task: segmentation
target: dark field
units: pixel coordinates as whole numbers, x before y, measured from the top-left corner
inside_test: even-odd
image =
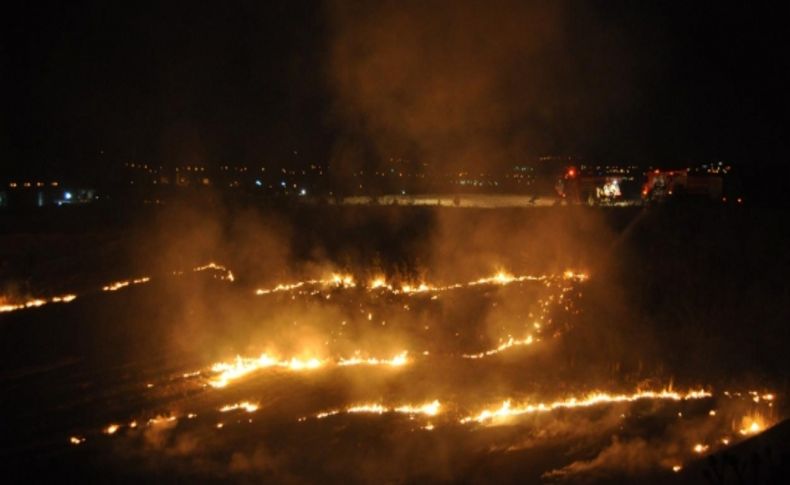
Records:
[[[0,313],[0,464],[11,481],[49,480],[74,481],[408,482],[413,481],[490,482],[703,482],[718,475],[735,483],[738,472],[747,483],[787,479],[787,366],[790,234],[783,211],[764,208],[668,205],[648,208],[592,209],[573,207],[492,210],[414,207],[249,206],[192,203],[123,213],[106,206],[0,216],[0,293],[9,305],[38,297],[77,294],[75,301]],[[264,354],[291,364],[262,366],[220,387],[212,363]],[[353,275],[356,286],[322,282],[256,296],[256,289],[327,277],[332,273]],[[507,399],[515,407],[544,403],[547,408],[478,420],[483,410],[499,410]],[[406,352],[404,365],[341,365],[346,358],[391,360]],[[502,271],[536,278],[467,284]],[[145,277],[151,280],[110,292],[100,291],[109,282]],[[681,398],[638,396],[638,391],[662,391],[670,386]],[[575,405],[595,390],[609,397],[586,406]],[[407,293],[401,287],[424,282],[439,287]],[[232,282],[224,269],[192,270],[213,261],[233,272]],[[243,401],[256,408],[221,411],[221,407]],[[365,288],[379,276],[395,288]],[[517,343],[479,357],[513,337]],[[685,399],[691,389],[710,393]],[[590,278],[563,275],[566,269]]]

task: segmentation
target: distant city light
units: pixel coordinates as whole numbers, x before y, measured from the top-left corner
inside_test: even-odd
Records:
[[[285,181],[281,181],[280,183],[281,187],[285,188],[286,187],[286,183]]]
[[[307,193],[306,189],[302,188],[299,193],[300,196],[305,196]]]
[[[72,198],[72,194],[68,191],[64,193],[64,199],[67,200],[71,200]]]
[[[262,184],[261,180],[257,179],[255,181],[255,185],[259,187],[263,186],[262,185]]]

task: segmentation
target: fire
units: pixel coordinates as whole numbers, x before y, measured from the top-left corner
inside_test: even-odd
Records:
[[[5,299],[0,296],[0,313],[26,309],[37,307],[50,303],[68,303],[73,301],[79,296],[75,294],[66,294],[49,298],[37,298],[21,303],[15,304],[5,303]],[[143,276],[143,277],[121,280],[109,283],[101,287],[101,291],[108,292],[112,292],[135,285],[145,284],[151,281],[151,276]],[[194,272],[204,271],[209,269],[224,272],[220,279],[227,280],[233,282],[235,278],[231,270],[222,265],[212,262],[205,265],[192,268]],[[184,271],[173,271],[172,275],[182,275]]]
[[[379,276],[374,279],[370,282],[368,286],[370,290],[374,290],[382,288],[392,291],[392,286],[388,285],[384,277]]]
[[[130,281],[119,281],[117,282],[111,283],[107,285],[102,288],[103,291],[116,291],[120,289],[130,285]]]
[[[486,423],[528,414],[549,412],[561,408],[571,408],[588,407],[600,404],[631,402],[639,400],[664,400],[681,401],[711,397],[712,393],[702,390],[693,390],[683,394],[670,390],[660,391],[641,391],[631,394],[612,394],[600,392],[595,392],[582,398],[570,398],[549,403],[525,404],[513,406],[510,400],[505,400],[499,408],[486,409],[474,416],[465,417],[460,420],[461,424],[472,423]]]
[[[248,401],[243,401],[238,403],[230,404],[224,406],[219,409],[220,412],[228,412],[236,410],[241,409],[249,413],[253,413],[259,409],[259,403],[252,403]]]
[[[256,289],[256,295],[263,295],[272,293],[281,292],[291,291],[311,283],[309,282],[299,282],[291,284],[279,284],[275,287],[271,289]]]
[[[364,359],[357,356],[347,359],[342,358],[338,361],[337,366],[344,366],[367,365],[384,365],[396,367],[402,366],[408,363],[408,352],[404,351],[390,359],[386,359],[370,358]]]
[[[284,366],[291,370],[302,370],[315,369],[321,367],[325,363],[317,358],[311,358],[306,360],[296,359],[298,358],[293,358]]]
[[[521,278],[526,278],[524,277],[517,277],[503,270],[499,270],[495,275],[488,277],[481,278],[475,281],[470,282],[466,285],[471,286],[485,284],[489,284],[506,285],[520,280],[523,281]]]
[[[321,419],[338,414],[341,412],[337,410],[332,410],[334,411],[328,411],[319,413],[315,416],[317,419]]]
[[[406,284],[402,285],[400,291],[406,294],[417,293],[421,293],[431,291],[435,291],[436,289],[435,287],[427,285],[426,283],[421,283],[415,286],[410,284]]]
[[[523,339],[518,340],[511,337],[505,342],[494,349],[489,350],[474,354],[464,354],[463,357],[469,359],[478,359],[496,354],[503,351],[516,346],[526,346],[530,345],[535,341],[531,335]]]
[[[574,280],[580,282],[586,281],[588,279],[588,275],[585,273],[575,272],[570,270],[566,270],[563,274],[564,279],[570,280]]]
[[[350,406],[342,410],[335,410],[320,412],[313,416],[317,419],[321,419],[342,413],[351,414],[377,414],[394,413],[410,415],[437,416],[440,412],[442,406],[438,400],[427,403],[415,405],[409,404],[393,407],[389,407],[379,403],[374,403],[358,404]]]
[[[77,446],[85,442],[87,440],[83,437],[79,436],[72,436],[69,438],[69,442],[73,445]]]
[[[323,279],[314,279],[294,282],[292,283],[278,283],[275,287],[267,289],[259,288],[255,290],[255,294],[259,296],[275,293],[292,291],[307,286],[331,286],[345,289],[348,288],[355,288],[356,284],[355,280],[351,274],[332,273],[329,278]]]
[[[147,421],[147,426],[156,426],[174,422],[177,420],[177,416],[158,416],[151,418]]]
[[[769,393],[763,394],[762,395],[756,391],[749,391],[748,393],[752,396],[752,400],[756,403],[758,403],[762,400],[768,401],[772,401],[774,398],[773,394]]]
[[[740,435],[747,436],[757,434],[763,431],[767,427],[767,423],[761,414],[757,413],[756,414],[748,416],[743,417],[741,421],[741,427],[739,431]]]
[[[120,425],[116,424],[110,424],[102,431],[106,434],[111,435],[117,432],[120,427]]]
[[[693,447],[693,451],[696,453],[701,454],[705,452],[709,449],[709,446],[705,444],[698,443]]]
[[[151,277],[146,276],[138,278],[129,280],[124,280],[111,283],[102,287],[102,291],[108,292],[109,291],[116,291],[131,285],[137,285],[147,283],[151,281]]]
[[[367,413],[382,414],[386,412],[387,408],[379,404],[363,404],[350,407],[345,410],[346,413]]]
[[[20,303],[15,304],[11,303],[6,303],[4,298],[0,297],[0,302],[4,302],[0,306],[0,313],[10,312],[20,310],[39,307],[51,303],[68,303],[76,299],[78,295],[70,294],[52,297],[48,300],[43,298],[36,298]]]
[[[235,278],[231,270],[224,266],[213,262],[208,262],[210,263],[200,266],[196,267],[191,270],[194,272],[200,272],[208,270],[213,270],[225,273],[224,275],[220,275],[218,279],[234,282]]]
[[[277,361],[266,354],[262,354],[256,359],[248,359],[237,356],[235,362],[231,363],[215,363],[211,368],[212,371],[219,374],[218,376],[209,382],[211,386],[218,388],[225,387],[230,381],[238,379],[245,376],[250,373],[260,369],[271,367],[277,365]]]
[[[546,281],[549,277],[545,275],[526,275],[516,276],[504,270],[500,270],[492,276],[484,277],[464,283],[455,283],[442,286],[433,284],[423,281],[418,283],[408,282],[396,286],[386,280],[385,276],[377,276],[370,281],[366,287],[367,291],[385,290],[395,294],[415,294],[431,292],[440,292],[467,287],[482,285],[498,285],[503,286],[518,282],[531,281]],[[340,288],[357,288],[356,282],[352,274],[332,273],[329,278],[307,280],[288,283],[280,283],[269,289],[260,288],[255,290],[256,295],[265,295],[273,293],[296,290],[306,286],[328,286]],[[585,274],[568,270],[562,275],[564,279],[580,282],[584,281],[589,277]]]
[[[225,387],[231,382],[244,377],[256,371],[274,367],[284,368],[293,371],[302,371],[318,369],[331,364],[339,366],[349,366],[362,365],[399,367],[408,363],[408,353],[404,351],[389,359],[353,357],[349,359],[341,358],[336,361],[331,361],[314,357],[305,359],[295,358],[284,360],[273,357],[265,353],[256,358],[245,358],[238,355],[234,361],[214,363],[210,370],[216,374],[209,382],[212,387],[219,388]]]
[[[352,275],[347,274],[343,274],[333,273],[331,276],[331,283],[336,286],[346,288],[352,288],[356,286],[355,281]]]
[[[394,409],[395,412],[406,414],[419,414],[431,416],[434,416],[438,414],[441,406],[439,400],[435,400],[430,403],[424,404],[418,406],[406,405],[395,408]]]
[[[219,388],[225,387],[229,382],[234,381],[258,370],[274,367],[280,367],[295,371],[316,369],[324,365],[325,361],[316,358],[312,358],[303,360],[295,357],[289,360],[279,360],[264,353],[256,358],[244,358],[238,355],[233,363],[219,362],[212,365],[211,371],[218,375],[208,382],[212,387]]]

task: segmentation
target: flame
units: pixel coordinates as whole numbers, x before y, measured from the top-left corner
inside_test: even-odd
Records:
[[[352,275],[348,274],[332,273],[328,279],[314,279],[289,283],[278,283],[275,287],[268,289],[259,288],[255,290],[255,294],[259,296],[274,293],[292,291],[309,285],[330,286],[341,288],[356,288],[356,283]]]
[[[344,411],[347,413],[369,413],[382,414],[389,410],[380,404],[363,404],[361,405],[351,406]]]
[[[570,270],[566,270],[563,274],[564,279],[574,280],[580,282],[586,281],[590,277],[586,273],[582,273],[576,272]]]
[[[404,351],[390,359],[369,358],[364,359],[357,356],[347,359],[341,358],[336,365],[341,366],[370,365],[384,365],[396,367],[404,365],[408,363],[408,352]],[[357,354],[359,354],[358,350]]]
[[[238,403],[230,404],[224,406],[219,409],[220,412],[229,412],[235,410],[242,409],[247,412],[250,413],[257,411],[259,408],[259,403],[252,403],[248,401],[243,401]]]
[[[762,400],[768,401],[772,401],[774,399],[774,395],[770,393],[763,394],[761,395],[756,391],[748,391],[748,394],[752,396],[752,400],[756,403],[758,403]]]
[[[231,363],[224,363],[220,362],[212,365],[211,370],[219,375],[208,383],[215,388],[225,387],[229,382],[245,376],[250,373],[260,369],[271,367],[277,365],[277,361],[266,354],[262,354],[258,359],[248,359],[237,356],[235,362]]]
[[[385,278],[381,276],[374,278],[369,284],[368,287],[370,290],[374,290],[382,288],[392,291],[392,286],[387,283]]]
[[[321,419],[338,414],[341,412],[338,410],[331,410],[333,411],[328,411],[319,413],[315,416],[317,419]]]
[[[331,276],[331,283],[336,286],[346,288],[352,288],[356,286],[355,281],[352,275],[347,274],[343,274],[333,273]]]
[[[102,431],[106,434],[111,435],[117,432],[120,427],[120,425],[116,424],[110,424]]]
[[[423,282],[418,285],[414,286],[415,285],[406,284],[402,285],[400,291],[405,294],[418,293],[422,293],[430,291],[436,291],[437,289],[436,287],[430,286]]]
[[[78,295],[70,294],[52,297],[48,300],[43,298],[35,298],[18,304],[8,303],[0,304],[0,313],[10,312],[20,310],[39,307],[51,303],[68,303],[76,299]],[[5,302],[6,298],[0,297],[0,302]]]
[[[709,446],[705,444],[698,443],[693,447],[693,451],[696,453],[701,454],[705,452],[709,449]]]
[[[238,355],[234,361],[228,362],[217,362],[211,366],[211,371],[216,374],[209,382],[212,387],[219,388],[225,387],[231,382],[239,379],[259,370],[275,367],[285,368],[292,371],[301,371],[317,369],[333,364],[339,366],[354,366],[359,365],[400,367],[409,363],[408,351],[403,351],[389,359],[377,358],[361,358],[358,354],[349,359],[341,358],[336,361],[325,360],[314,357],[305,359],[293,358],[285,360],[279,359],[265,353],[256,358],[245,358]],[[183,375],[189,375],[195,373],[187,373]]]
[[[147,426],[156,426],[165,424],[173,422],[177,420],[177,416],[157,416],[153,418],[150,418],[147,422]]]
[[[5,298],[0,297],[0,313],[8,312],[37,307],[50,303],[69,303],[75,300],[79,296],[75,294],[64,294],[66,295],[56,296],[49,298],[37,298],[21,303],[15,304],[5,303]],[[143,276],[143,277],[121,280],[109,283],[101,287],[101,291],[108,292],[113,292],[133,285],[137,285],[147,283],[151,281],[151,276]],[[224,266],[212,262],[212,263],[194,268],[193,271],[198,272],[210,269],[222,271],[226,274],[219,278],[234,282],[234,276],[232,272]],[[177,275],[183,274],[183,271],[173,271],[172,274]]]
[[[767,428],[767,422],[760,413],[756,413],[752,415],[744,416],[741,421],[741,427],[739,431],[740,435],[747,436],[757,434]]]
[[[109,291],[116,291],[131,285],[135,285],[147,283],[151,281],[151,277],[146,276],[138,278],[129,280],[123,280],[114,282],[109,284],[102,287],[102,291],[108,292]]]
[[[483,284],[491,284],[506,285],[519,280],[520,279],[511,274],[503,270],[501,270],[492,276],[478,279],[478,280],[470,282],[466,285],[473,286]]]
[[[87,440],[83,437],[79,436],[72,436],[69,438],[69,442],[73,445],[77,446],[85,442]]]
[[[582,398],[573,398],[547,403],[512,405],[510,400],[505,400],[498,409],[485,409],[475,416],[463,417],[460,422],[464,424],[473,422],[482,423],[490,422],[526,414],[549,412],[561,408],[571,408],[588,407],[600,404],[630,402],[641,400],[666,400],[679,401],[711,397],[712,393],[702,390],[693,390],[683,394],[670,390],[660,391],[641,391],[631,394],[612,394],[601,392],[594,392]]]
[[[333,410],[320,412],[313,416],[317,419],[322,419],[342,413],[351,414],[376,414],[395,413],[411,415],[435,416],[440,413],[441,405],[438,399],[428,403],[415,405],[409,404],[393,407],[389,407],[379,403],[369,403],[352,405],[342,410]]]
[[[312,358],[305,360],[298,359],[293,357],[285,366],[291,370],[302,370],[315,369],[321,367],[325,363],[317,358]]]
[[[103,291],[116,291],[120,289],[130,285],[130,281],[119,281],[117,282],[111,283],[107,285],[102,288]]]
[[[224,266],[213,262],[208,262],[210,263],[200,266],[196,267],[191,270],[194,272],[200,272],[208,270],[213,270],[223,272],[226,274],[219,276],[219,279],[234,282],[235,278],[231,270]]]
[[[504,343],[493,349],[474,354],[465,354],[461,357],[469,359],[478,359],[496,354],[513,347],[520,346],[526,346],[531,345],[534,341],[533,337],[530,335],[525,338],[518,340],[511,337]]]
[[[455,289],[480,285],[506,285],[517,282],[532,281],[546,281],[550,276],[542,275],[528,275],[516,276],[504,270],[500,270],[492,276],[484,277],[464,283],[456,283],[443,286],[434,285],[426,282],[412,283],[404,283],[397,287],[387,281],[384,276],[377,276],[369,282],[366,288],[368,291],[387,290],[394,294],[403,294],[407,295],[431,292],[441,292]],[[334,273],[327,279],[316,279],[287,283],[281,283],[272,288],[267,289],[261,288],[255,290],[255,295],[266,295],[271,293],[292,291],[309,285],[330,286],[341,288],[356,288],[356,282],[351,274]],[[570,271],[563,272],[562,278],[582,282],[588,278],[587,274]]]
[[[438,414],[441,406],[439,400],[435,400],[430,403],[424,404],[418,406],[406,405],[395,408],[394,409],[395,412],[406,414],[419,414],[431,416],[434,416]]]
[[[295,357],[289,360],[279,360],[265,353],[256,358],[244,358],[240,356],[236,357],[235,361],[229,362],[220,362],[216,363],[211,366],[211,371],[217,374],[219,374],[208,382],[212,387],[219,388],[225,387],[229,382],[234,381],[258,370],[274,367],[281,367],[296,371],[316,369],[324,365],[325,361],[316,358],[312,358],[303,360]]]

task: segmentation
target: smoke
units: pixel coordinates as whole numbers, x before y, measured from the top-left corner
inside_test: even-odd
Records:
[[[270,472],[275,470],[278,465],[278,461],[276,457],[272,456],[271,452],[263,446],[259,446],[252,452],[249,455],[242,452],[235,452],[231,457],[228,468],[231,473],[251,473]]]
[[[638,438],[624,442],[614,437],[611,444],[600,452],[594,459],[586,461],[577,461],[560,469],[547,472],[543,478],[576,483],[589,482],[597,482],[610,476],[614,471],[630,476],[645,472],[655,467],[657,463],[663,459],[661,449],[649,443],[643,439]]]
[[[624,88],[629,75],[621,67],[626,55],[611,24],[605,34],[601,19],[583,5],[560,2],[530,2],[499,0],[491,2],[329,2],[330,54],[328,77],[335,100],[335,113],[342,135],[331,164],[334,172],[344,177],[354,172],[376,169],[374,161],[405,157],[443,171],[468,170],[472,173],[515,164],[529,156],[555,151],[566,153],[595,137],[603,110],[614,116],[629,104],[628,89]],[[606,63],[610,57],[621,62]]]
[[[375,154],[381,159],[407,154],[422,160],[477,168],[510,159],[524,149],[527,133],[511,131],[511,127],[522,110],[536,102],[525,85],[518,97],[508,97],[512,71],[527,69],[539,51],[558,40],[559,7],[555,4],[526,5],[522,2],[495,2],[486,4],[427,2],[388,2],[364,5],[333,2],[329,9],[335,36],[332,40],[330,76],[337,98],[337,112],[352,127],[351,138],[371,141]],[[348,157],[336,161],[341,164],[348,162]]]

